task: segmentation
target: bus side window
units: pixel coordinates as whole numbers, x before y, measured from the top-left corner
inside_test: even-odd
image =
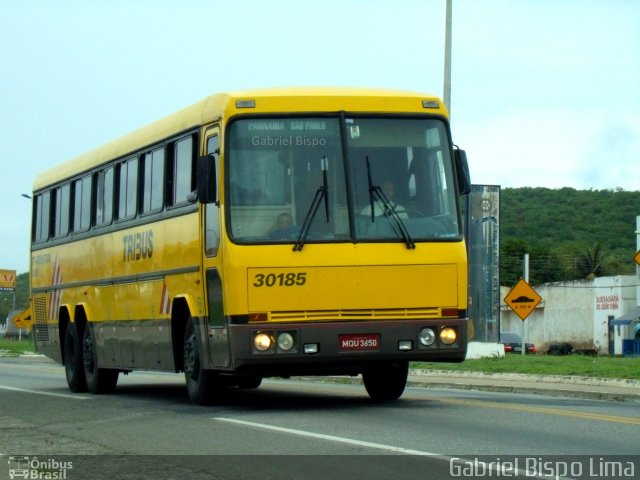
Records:
[[[72,231],[75,232],[80,232],[88,230],[90,225],[91,201],[92,196],[91,189],[91,175],[86,176],[73,182],[73,197],[74,209]]]
[[[34,242],[43,242],[48,240],[50,227],[50,201],[51,193],[47,191],[36,196],[34,201],[35,211],[33,229],[33,238]]]
[[[193,136],[189,136],[175,142],[173,153],[173,174],[172,205],[176,205],[183,204],[188,202],[187,197],[195,188],[194,167],[194,161]]]
[[[96,226],[101,226],[110,224],[113,218],[113,203],[114,171],[114,167],[110,167],[97,173],[96,178],[96,199],[95,206],[96,210],[95,215],[95,222]]]
[[[119,182],[118,195],[118,220],[133,218],[136,214],[137,198],[138,159],[135,157],[120,164],[118,167]]]
[[[54,190],[54,208],[55,212],[54,223],[54,237],[58,238],[66,236],[69,232],[70,208],[70,195],[71,187],[69,183],[68,183]]]
[[[165,155],[164,146],[145,154],[143,163],[144,173],[144,177],[142,195],[142,214],[146,213],[157,212],[163,208],[164,198],[164,173]]]

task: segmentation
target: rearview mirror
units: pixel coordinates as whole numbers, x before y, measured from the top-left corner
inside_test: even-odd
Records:
[[[208,155],[197,158],[196,171],[197,199],[202,203],[213,203],[217,202],[217,183],[216,166],[218,162],[218,155],[214,154],[208,154]]]
[[[459,195],[465,195],[471,193],[471,183],[469,169],[466,155],[465,151],[455,147],[454,150],[454,157],[457,179],[459,190]]]

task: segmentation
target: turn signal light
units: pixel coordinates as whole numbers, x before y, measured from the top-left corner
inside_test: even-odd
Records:
[[[268,317],[267,313],[251,313],[247,316],[249,322],[252,323],[260,322],[264,322],[268,321]]]
[[[441,311],[441,315],[444,317],[458,317],[459,313],[458,309],[456,308],[442,308]]]
[[[454,343],[457,339],[457,333],[455,329],[450,327],[445,327],[440,330],[439,336],[442,343],[446,345],[450,345]]]

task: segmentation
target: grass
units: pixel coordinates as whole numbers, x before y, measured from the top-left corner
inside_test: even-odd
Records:
[[[603,378],[626,379],[640,380],[640,357],[620,357],[571,355],[567,356],[529,355],[509,354],[502,358],[488,358],[469,360],[459,364],[420,362],[413,363],[411,368],[493,373],[518,373],[540,375],[564,375]]]
[[[0,354],[7,356],[16,356],[20,355],[24,353],[35,353],[35,348],[31,339],[21,339],[23,340],[0,338]]]

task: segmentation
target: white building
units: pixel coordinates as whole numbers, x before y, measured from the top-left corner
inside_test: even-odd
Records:
[[[540,352],[545,352],[551,343],[569,342],[576,349],[597,349],[599,354],[623,355],[623,341],[640,337],[640,311],[638,293],[638,276],[633,275],[602,277],[589,280],[546,284],[532,287],[542,298],[541,302],[527,318],[524,322],[504,303],[504,299],[511,289],[501,286],[501,331],[519,333],[529,342],[534,343]]]

